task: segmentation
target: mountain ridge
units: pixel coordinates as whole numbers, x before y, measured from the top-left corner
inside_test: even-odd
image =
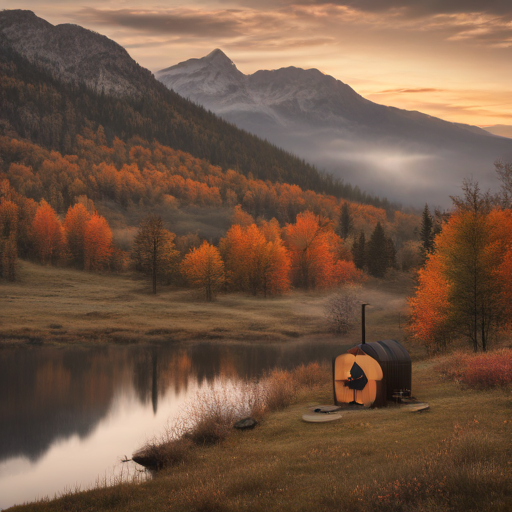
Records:
[[[283,102],[289,95],[293,95],[299,99],[312,101],[316,97],[325,98],[325,94],[319,96],[319,92],[332,91],[338,90],[338,100],[341,92],[345,95],[343,103],[330,103],[329,107],[331,111],[339,115],[343,114],[356,115],[353,111],[353,106],[377,108],[384,112],[391,110],[402,115],[409,115],[413,118],[418,117],[424,120],[433,120],[444,123],[448,126],[465,130],[485,136],[489,136],[488,132],[476,126],[450,122],[418,111],[410,111],[391,106],[384,106],[366,99],[349,86],[340,80],[326,74],[315,68],[304,69],[293,66],[270,70],[259,70],[251,74],[246,75],[241,72],[227,55],[218,48],[203,58],[193,58],[155,72],[155,77],[168,86],[180,81],[175,79],[175,75],[181,76],[177,71],[188,70],[193,64],[195,73],[201,69],[201,64],[211,67],[216,62],[228,62],[235,68],[237,77],[242,81],[245,88],[252,88],[254,93],[261,97],[266,94],[267,104]],[[188,92],[190,98],[196,101],[200,87],[187,91],[178,86],[175,90],[183,95]],[[296,85],[297,81],[301,81],[301,91],[294,90],[291,85]],[[308,83],[312,86],[321,87],[314,90],[305,88]],[[223,58],[215,59],[210,58],[214,54]],[[325,108],[322,112],[324,123],[326,113]],[[283,87],[288,88],[283,92]],[[220,75],[218,69],[216,75]],[[315,112],[309,111],[310,115]],[[269,88],[272,95],[268,93]]]
[[[450,194],[456,194],[463,179],[475,175],[486,187],[493,182],[488,170],[496,159],[512,159],[512,141],[494,135],[476,126],[450,122],[416,111],[409,111],[390,106],[380,105],[364,98],[345,83],[314,68],[306,70],[292,66],[273,70],[260,70],[248,75],[230,67],[228,74],[214,67],[211,60],[205,57],[186,61],[160,70],[154,74],[163,84],[245,130],[265,138],[331,172],[365,189],[380,193],[404,203],[404,196],[413,198],[418,207],[430,197],[448,207]],[[428,173],[434,178],[429,182],[424,178]],[[398,176],[401,181],[395,186]],[[224,54],[225,60],[231,60]]]
[[[97,91],[117,96],[130,95],[141,95],[152,78],[152,73],[138,65],[129,55],[125,49],[107,37],[74,24],[62,24],[54,26],[31,11],[19,10],[9,10],[1,12],[0,21],[0,31],[16,51],[26,57],[29,62],[42,64],[58,78],[68,82],[83,83]]]

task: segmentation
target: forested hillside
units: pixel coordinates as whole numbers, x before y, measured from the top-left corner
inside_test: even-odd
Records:
[[[234,169],[246,176],[283,183],[295,184],[303,188],[385,208],[390,206],[387,200],[371,196],[320,171],[298,158],[237,128],[167,89],[154,79],[148,80],[142,96],[115,97],[93,91],[82,84],[66,83],[58,80],[45,68],[32,64],[14,50],[4,36],[0,38],[0,92],[2,132],[14,136],[18,135],[51,150],[56,150],[65,155],[77,153],[80,144],[77,137],[83,134],[85,129],[96,131],[102,125],[106,142],[111,144],[116,137],[125,142],[137,137],[189,153],[225,170]]]

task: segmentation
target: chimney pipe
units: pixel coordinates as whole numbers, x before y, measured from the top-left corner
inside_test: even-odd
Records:
[[[365,344],[365,307],[370,304],[364,303],[362,305],[362,344]]]

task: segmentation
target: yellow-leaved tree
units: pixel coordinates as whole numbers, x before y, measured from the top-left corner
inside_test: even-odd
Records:
[[[204,291],[206,300],[212,301],[216,293],[224,284],[225,279],[224,266],[219,250],[215,247],[204,241],[200,247],[192,249],[185,257],[181,265],[181,269],[186,278],[192,286],[203,289]]]

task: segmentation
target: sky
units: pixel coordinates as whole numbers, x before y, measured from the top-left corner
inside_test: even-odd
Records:
[[[419,111],[450,121],[484,126],[497,125],[512,125],[512,1],[506,0],[336,0],[329,2],[318,0],[190,0],[186,3],[171,0],[166,2],[123,0],[85,0],[81,3],[64,0],[2,0],[3,8],[29,9],[52,24],[75,23],[105,35],[122,45],[138,63],[154,72],[191,58],[200,58],[216,48],[222,49],[243,73],[249,74],[261,69],[274,69],[290,66],[319,69],[349,85],[366,98],[381,104]]]

